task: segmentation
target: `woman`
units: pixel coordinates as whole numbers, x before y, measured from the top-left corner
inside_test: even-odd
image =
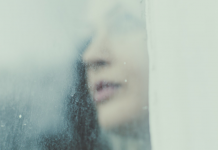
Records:
[[[91,32],[92,37],[82,57],[83,61],[86,66],[87,82],[89,90],[88,91],[96,107],[100,126],[108,137],[110,139],[113,149],[135,149],[150,149],[150,143],[148,123],[148,55],[146,45],[146,35],[145,24],[143,16],[144,13],[142,1],[127,0],[129,1],[119,0],[106,1],[98,0],[92,0],[89,7],[90,8],[88,17],[93,29]]]
[[[91,0],[89,7],[89,14],[88,18],[92,26],[91,37],[82,49],[82,58],[78,60],[76,71],[77,71],[75,94],[65,102],[67,109],[63,112],[66,119],[65,128],[57,134],[53,135],[46,134],[41,136],[39,143],[43,149],[53,149],[98,150],[150,150],[150,143],[148,121],[148,55],[146,49],[146,32],[145,28],[143,5],[140,1],[130,0],[112,0],[108,1],[96,0]]]
[[[65,119],[63,129],[52,134],[42,133],[38,136],[33,138],[34,146],[32,146],[30,141],[26,140],[26,149],[43,149],[60,150],[74,149],[77,150],[139,150],[144,149],[149,150],[150,146],[148,122],[148,57],[146,49],[146,40],[145,23],[143,17],[143,11],[141,2],[133,0],[127,1],[121,0],[117,1],[113,0],[108,1],[96,0],[92,0],[89,13],[89,19],[92,24],[93,30],[90,32],[92,36],[91,40],[85,45],[81,60],[78,60],[76,71],[77,69],[78,76],[75,78],[76,84],[75,94],[71,97],[66,99],[63,115]],[[16,136],[16,142],[12,141],[7,143],[18,143],[11,145],[17,146],[20,142],[18,138],[22,136]],[[24,149],[24,144],[21,144],[17,149]],[[18,122],[17,129],[23,133]]]

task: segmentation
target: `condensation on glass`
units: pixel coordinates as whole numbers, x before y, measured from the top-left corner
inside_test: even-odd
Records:
[[[3,6],[8,6],[10,9],[8,14],[3,16],[5,23],[1,26],[5,28],[4,35],[4,44],[1,48],[3,54],[7,57],[1,60],[6,64],[0,66],[0,135],[0,149],[4,150],[9,149],[34,149],[32,150],[57,149],[96,150],[151,150],[149,127],[148,84],[148,76],[149,64],[148,59],[145,14],[145,5],[143,0],[113,0],[109,1],[95,0],[86,0],[79,2],[66,0],[62,1],[57,0],[55,3],[51,2],[38,1],[28,2],[25,6],[14,1],[13,5],[6,2],[1,2]],[[16,57],[7,51],[10,50]],[[19,6],[15,10],[14,6]],[[7,12],[6,8],[2,11]],[[6,24],[12,24],[10,27]]]

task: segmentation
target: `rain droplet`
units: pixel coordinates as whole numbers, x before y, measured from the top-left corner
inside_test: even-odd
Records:
[[[126,78],[125,81],[126,82],[127,82]]]
[[[22,115],[19,115],[19,118],[22,118]]]

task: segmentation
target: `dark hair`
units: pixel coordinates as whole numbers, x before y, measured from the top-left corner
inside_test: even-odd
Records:
[[[58,134],[54,135],[48,136],[42,140],[44,144],[43,145],[44,149],[55,150],[72,150],[70,149],[77,150],[108,150],[110,149],[107,143],[105,138],[102,136],[100,128],[98,121],[96,109],[92,100],[90,97],[86,77],[86,72],[85,65],[83,62],[81,57],[79,57],[76,63],[74,78],[74,83],[75,89],[74,94],[67,99],[65,105],[66,111],[65,109],[64,114],[66,121],[66,128]],[[90,41],[90,40],[85,44],[83,44],[83,47],[80,52],[79,56],[82,56],[82,54],[86,48]]]
[[[37,125],[32,128],[30,115],[32,107],[31,106],[31,100],[24,101],[25,104],[15,103],[14,96],[13,95],[7,99],[12,100],[12,105],[10,102],[8,105],[4,104],[0,105],[0,143],[0,149],[3,150],[27,150],[31,149],[38,150],[104,150],[108,150],[107,142],[105,142],[105,138],[102,137],[101,131],[98,123],[97,114],[95,107],[89,95],[86,79],[86,73],[85,66],[81,59],[78,59],[76,64],[74,67],[76,74],[73,75],[74,81],[73,85],[71,85],[75,87],[73,97],[70,88],[63,103],[62,110],[59,117],[63,117],[62,118],[63,123],[57,125],[56,124],[54,128],[48,129],[52,132],[42,131],[40,129]],[[2,121],[5,122],[5,126],[1,128],[2,124]],[[22,125],[28,121],[27,126]],[[22,117],[18,118],[19,114],[22,114]]]
[[[43,146],[45,149],[49,149],[53,150],[58,149],[69,150],[73,149],[78,150],[93,150],[97,148],[98,146],[99,136],[100,130],[97,119],[96,111],[92,101],[91,100],[89,96],[86,80],[85,67],[81,60],[77,62],[77,68],[76,66],[77,73],[75,83],[75,93],[66,101],[65,106],[67,109],[65,110],[66,128],[58,134],[49,136],[47,135],[43,139]]]

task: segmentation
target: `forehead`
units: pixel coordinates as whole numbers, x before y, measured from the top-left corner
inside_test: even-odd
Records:
[[[143,20],[144,9],[143,8],[144,6],[142,2],[144,1],[142,0],[89,0],[88,3],[88,14],[87,12],[88,20],[91,22],[96,24],[97,23],[104,21],[106,21],[112,18],[125,13],[131,14],[131,16],[133,16],[138,19]]]

